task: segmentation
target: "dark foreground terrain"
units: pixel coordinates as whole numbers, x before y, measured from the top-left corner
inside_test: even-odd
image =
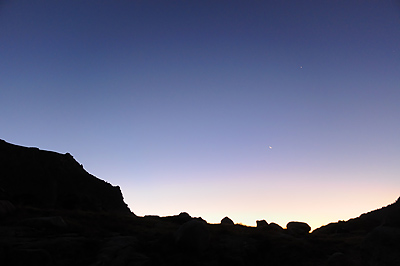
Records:
[[[364,214],[357,218],[324,226],[309,233],[310,229],[306,223],[290,222],[285,230],[276,224],[258,221],[256,227],[248,227],[235,224],[228,218],[224,218],[220,224],[208,224],[200,218],[194,218],[186,213],[168,217],[147,216],[139,217],[132,213],[124,202],[120,189],[87,173],[69,154],[62,154],[14,145],[0,140],[0,265],[99,265],[121,266],[126,265],[305,265],[400,265],[400,200],[384,208]]]

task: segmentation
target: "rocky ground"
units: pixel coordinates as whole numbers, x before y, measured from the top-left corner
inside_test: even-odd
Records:
[[[372,228],[359,228],[351,229],[348,222],[343,222],[309,233],[304,224],[294,224],[285,230],[274,224],[260,223],[258,227],[249,227],[225,223],[219,224],[208,224],[200,218],[193,218],[185,213],[169,217],[138,217],[134,215],[74,210],[53,210],[19,206],[15,207],[9,202],[2,200],[3,209],[0,224],[0,253],[1,265],[25,266],[32,265],[111,265],[115,266],[132,265],[342,265],[400,265],[400,226],[392,224],[371,225]],[[8,209],[3,208],[8,204]]]
[[[220,224],[209,224],[200,218],[194,218],[186,213],[168,217],[149,216],[139,217],[132,213],[124,202],[120,189],[87,173],[81,165],[69,154],[62,154],[14,145],[0,140],[0,266],[66,265],[110,266],[147,265],[203,265],[208,266],[227,265],[231,266],[252,265],[298,265],[361,266],[400,265],[400,199],[388,206],[345,222],[333,223],[310,232],[310,228],[306,223],[296,222],[288,222],[285,229],[276,224],[257,220],[257,227],[248,227],[237,224],[227,217],[223,218]]]

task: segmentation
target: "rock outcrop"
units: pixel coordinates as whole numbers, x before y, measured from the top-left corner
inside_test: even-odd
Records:
[[[229,217],[224,217],[221,221],[220,223],[223,225],[234,225],[233,219],[232,221]]]
[[[283,229],[280,225],[273,222],[272,221],[269,225],[269,228],[276,231],[283,231]]]
[[[257,221],[257,228],[234,223],[230,218],[226,217],[218,224],[209,224],[200,218],[193,218],[187,213],[167,217],[151,216],[139,217],[131,214],[123,200],[119,189],[89,174],[71,156],[13,145],[0,141],[0,265],[21,266],[52,265],[66,265],[87,266],[116,265],[120,266],[139,265],[266,265],[274,266],[289,265],[328,265],[332,266],[363,265],[383,265],[396,266],[400,265],[399,245],[400,231],[400,200],[384,208],[364,214],[357,218],[328,225],[309,233],[310,227],[304,222],[289,222],[286,229],[273,222],[269,224],[264,220]]]
[[[293,235],[301,236],[302,235],[307,235],[311,229],[311,228],[307,223],[303,222],[297,222],[291,221],[293,222],[289,222],[286,227],[289,233],[290,233]]]
[[[6,197],[15,205],[26,205],[45,208],[68,209],[76,209],[98,211],[113,211],[117,212],[130,213],[130,210],[123,200],[122,192],[118,186],[114,186],[90,174],[68,153],[64,154],[48,151],[41,150],[37,148],[29,148],[7,143],[0,139],[0,187],[2,191],[1,196]]]
[[[400,197],[397,201],[392,204],[370,212],[362,214],[362,215],[356,218],[351,219],[347,221],[340,221],[323,226],[313,231],[313,234],[317,235],[350,234],[354,231],[370,232],[379,226],[400,227]]]
[[[267,228],[268,226],[268,224],[266,220],[257,220],[256,222],[257,228]]]

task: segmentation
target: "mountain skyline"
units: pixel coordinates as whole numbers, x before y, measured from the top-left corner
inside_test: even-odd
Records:
[[[272,265],[398,265],[400,260],[399,254],[400,218],[400,198],[390,204],[346,221],[342,220],[325,225],[310,232],[311,228],[306,222],[290,221],[283,227],[275,223],[269,223],[265,220],[257,220],[257,226],[253,227],[236,223],[226,215],[219,223],[209,223],[201,217],[193,217],[186,212],[164,217],[155,215],[137,216],[127,207],[119,187],[111,184],[88,173],[70,153],[62,154],[33,147],[26,147],[12,144],[0,139],[0,214],[2,262],[6,265],[138,265],[262,265],[266,263]]]
[[[0,70],[2,74],[0,81],[1,138],[12,143],[65,153],[70,152],[91,173],[120,187],[131,210],[138,215],[174,215],[182,211],[201,217],[212,223],[227,215],[236,223],[255,225],[256,220],[263,219],[283,225],[292,220],[305,221],[313,228],[342,219],[347,219],[396,201],[400,187],[399,118],[400,110],[400,10],[398,1],[371,2],[345,1],[286,1],[219,1],[178,1],[173,4],[162,1],[106,1],[101,3],[66,1],[23,1],[2,1],[0,5]]]
[[[82,210],[95,211],[103,210],[98,208],[95,202],[101,200],[93,198],[92,193],[101,194],[101,189],[92,182],[88,187],[87,178],[93,179],[116,189],[120,194],[121,188],[119,186],[115,187],[108,183],[106,179],[101,179],[92,175],[84,169],[82,164],[74,159],[70,153],[62,154],[52,151],[43,150],[36,147],[26,147],[6,142],[5,140],[0,139],[4,167],[1,169],[5,170],[1,188],[3,193],[13,195],[14,200],[17,204],[23,195],[34,193],[32,200],[25,201],[18,203],[23,205],[28,204],[40,204],[37,206],[48,208],[66,208],[68,211],[68,205],[53,202],[56,199],[61,202],[66,195],[68,203],[72,194],[75,197],[82,197],[73,208],[80,208],[80,204],[86,207]],[[106,212],[113,212],[130,213],[136,216],[133,211],[128,209],[123,199],[125,195],[121,194],[118,199],[113,198],[113,203],[115,206],[107,208]],[[398,203],[400,198],[377,209],[373,209],[363,212],[361,215],[368,213],[373,213],[394,203]],[[240,222],[236,223],[226,216],[219,222],[205,222],[217,224],[221,222],[225,219],[229,219],[233,223],[248,226],[253,226],[255,225],[244,224]],[[313,228],[313,230],[336,226],[334,222],[327,224],[323,224],[317,228]],[[60,188],[60,192],[56,192],[51,189],[45,189],[46,193],[40,191],[45,187]],[[54,182],[60,182],[65,184],[54,186]],[[119,201],[122,203],[123,208],[114,203]],[[10,170],[16,168],[15,164],[18,164],[21,169],[15,170]],[[186,210],[181,210],[179,213],[187,214]],[[346,220],[353,220],[359,217],[351,217]],[[75,186],[80,182],[86,186]],[[148,214],[142,216],[161,216],[154,214],[150,215]],[[253,222],[265,220],[265,217]],[[106,202],[111,199],[100,199]],[[285,224],[279,224],[283,229]],[[40,188],[33,188],[39,184]],[[22,179],[23,185],[19,188]],[[298,221],[286,221],[289,223]],[[174,215],[163,215],[166,217]],[[52,176],[53,180],[48,178]],[[59,195],[57,196],[53,199],[54,195]],[[49,171],[53,174],[49,175]],[[337,221],[345,221],[341,219]],[[29,176],[27,180],[24,179]],[[89,199],[88,203],[85,201]]]
[[[74,159],[70,153],[62,154],[33,147],[26,147],[9,143],[4,140],[0,139],[0,161],[1,165],[0,194],[4,214],[9,214],[17,209],[34,208],[50,211],[81,212],[123,215],[130,217],[140,218],[130,210],[124,200],[124,196],[121,192],[121,188],[108,183],[106,179],[101,179],[91,174],[84,169],[82,164]],[[363,213],[358,217],[353,217],[347,221],[340,220],[336,223],[325,224],[318,228],[314,228],[314,232],[332,232],[346,222],[351,229],[367,227],[372,228],[378,226],[397,226],[398,220],[397,208],[400,202],[400,196],[396,201],[376,209]],[[269,226],[279,230],[286,229],[290,232],[289,224],[303,224],[302,228],[308,233],[311,229],[306,222],[288,221],[286,226],[269,223],[264,219],[256,220],[257,228]],[[183,209],[179,214],[161,217],[157,215],[146,215],[142,218],[165,218],[182,222],[193,218],[211,224],[201,217],[192,217]],[[233,222],[229,217],[225,216],[220,222],[213,224],[238,225],[250,228],[251,226]],[[8,208],[4,202],[11,204],[12,208]],[[360,217],[370,217],[368,222]]]

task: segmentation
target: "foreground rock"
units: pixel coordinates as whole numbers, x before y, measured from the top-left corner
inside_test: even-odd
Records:
[[[44,208],[73,209],[89,210],[94,211],[110,211],[126,213],[130,213],[129,209],[123,200],[122,194],[120,188],[97,178],[84,170],[83,166],[76,161],[69,153],[61,154],[54,152],[40,150],[36,148],[28,148],[7,143],[0,139],[0,183],[1,195],[17,205],[26,205]],[[0,207],[0,213],[8,212],[10,208],[6,206],[2,203]]]
[[[194,218],[184,211],[178,215],[163,217],[156,216],[138,217],[130,213],[122,199],[122,195],[119,189],[87,173],[71,156],[22,147],[0,142],[0,235],[0,265],[11,266],[34,266],[38,265],[59,266],[122,266],[137,265],[141,266],[164,265],[227,265],[231,266],[264,265],[274,266],[291,265],[371,266],[376,265],[400,266],[400,201],[350,220],[333,223],[315,230],[311,234],[308,224],[300,222],[289,222],[286,230],[277,224],[259,220],[256,227],[249,227],[237,224],[227,217],[222,220],[220,224],[209,224],[200,218]],[[34,182],[45,182],[40,185]],[[76,184],[81,188],[73,188]],[[105,201],[110,197],[110,202]]]
[[[221,221],[220,223],[223,225],[234,225],[233,219],[232,221],[229,217],[224,217]]]
[[[256,223],[257,228],[268,228],[268,223],[264,220],[257,220]]]
[[[199,253],[205,251],[208,247],[209,243],[210,235],[209,231],[205,222],[198,220],[191,220],[181,225],[175,234],[175,240],[177,244],[181,249],[185,251]]]
[[[302,236],[307,235],[311,229],[311,228],[307,223],[303,222],[289,222],[286,227],[289,233],[293,234],[291,235]]]

